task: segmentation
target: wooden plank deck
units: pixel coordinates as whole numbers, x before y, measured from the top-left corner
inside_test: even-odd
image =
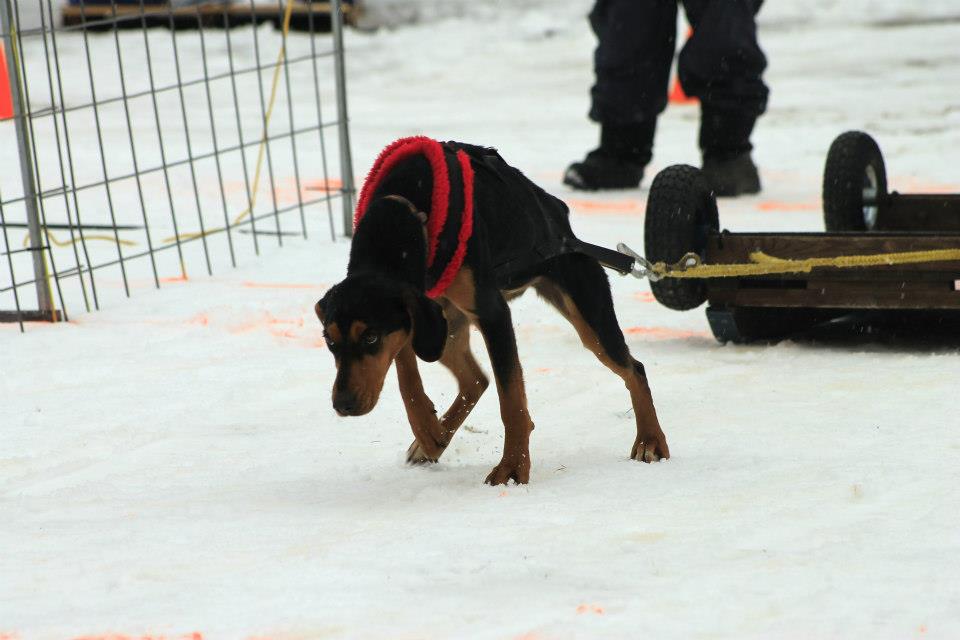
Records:
[[[725,307],[829,308],[856,309],[960,309],[960,261],[949,261],[844,269],[828,267],[816,268],[810,273],[802,273],[713,279],[707,280],[707,295],[711,305]],[[704,262],[715,264],[749,262],[750,253],[758,250],[777,258],[796,259],[918,251],[953,248],[960,249],[960,234],[875,233],[754,234],[724,233],[712,235],[708,240]]]

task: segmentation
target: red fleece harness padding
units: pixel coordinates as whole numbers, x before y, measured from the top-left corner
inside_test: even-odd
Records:
[[[422,154],[429,162],[433,176],[433,187],[431,197],[431,209],[428,213],[427,230],[428,244],[427,269],[433,268],[440,234],[448,218],[450,183],[444,149],[438,141],[424,136],[401,138],[392,143],[381,152],[368,174],[360,193],[353,224],[355,231],[373,196],[383,179],[397,163],[416,154]],[[436,282],[426,293],[431,298],[439,297],[453,281],[462,265],[473,228],[473,188],[474,176],[469,156],[462,150],[456,150],[456,156],[462,173],[464,206],[455,252]]]

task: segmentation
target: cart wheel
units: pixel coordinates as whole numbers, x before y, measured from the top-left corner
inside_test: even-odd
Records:
[[[827,231],[870,231],[876,227],[879,203],[887,194],[885,166],[881,152],[875,140],[868,134],[858,131],[848,131],[836,138],[829,149],[824,171],[823,186],[823,202],[825,226]]]
[[[662,170],[655,178],[650,188],[647,204],[645,226],[645,257],[652,262],[675,263],[690,251],[702,256],[709,233],[718,231],[719,226],[716,200],[700,170],[690,165],[675,165]],[[703,280],[666,278],[650,284],[655,298],[663,305],[676,310],[686,310],[698,307],[706,300],[706,287]]]

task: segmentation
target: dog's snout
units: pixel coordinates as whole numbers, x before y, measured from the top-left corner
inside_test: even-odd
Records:
[[[342,416],[352,415],[357,409],[357,399],[355,395],[348,391],[336,391],[333,397],[333,406],[336,412]]]

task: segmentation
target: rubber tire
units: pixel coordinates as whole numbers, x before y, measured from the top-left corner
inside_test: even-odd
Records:
[[[887,195],[887,186],[885,166],[879,146],[871,136],[861,131],[848,131],[837,137],[829,149],[824,170],[822,195],[825,227],[827,231],[870,231],[863,210],[863,179],[868,166],[872,166],[877,179],[877,197],[878,201]]]
[[[716,199],[700,169],[687,165],[673,165],[658,173],[650,188],[647,204],[645,224],[645,257],[651,262],[676,263],[689,251],[703,256],[709,234],[718,231],[719,225]],[[680,311],[696,308],[706,301],[706,286],[703,280],[666,278],[650,284],[654,297],[666,307]]]

